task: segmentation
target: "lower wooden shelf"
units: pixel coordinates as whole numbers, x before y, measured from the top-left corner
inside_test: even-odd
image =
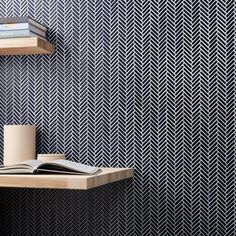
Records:
[[[41,188],[64,189],[71,189],[84,190],[93,188],[114,182],[133,177],[133,169],[129,168],[102,168],[102,172],[97,175],[57,175],[53,174],[49,175],[44,174],[32,175],[21,175],[17,174],[5,175],[0,175],[0,187],[4,187],[27,188]]]
[[[28,38],[16,38],[0,39],[0,55],[4,56],[5,55],[21,55],[40,54],[50,54],[54,52],[54,45],[43,39],[35,37],[30,37]]]

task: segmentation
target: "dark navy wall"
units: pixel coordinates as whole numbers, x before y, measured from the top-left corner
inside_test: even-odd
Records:
[[[1,57],[0,62],[0,80],[1,124],[37,124],[37,152],[65,152],[68,158],[86,163],[100,166],[135,167],[135,176],[133,180],[125,181],[88,191],[41,190],[35,189],[0,189],[1,219],[1,232],[6,235],[162,235],[236,235],[235,198],[235,163],[235,8],[235,1],[207,1],[203,0],[183,1],[161,1],[149,0],[145,1],[99,0],[80,1],[74,0],[63,1],[49,0],[2,0],[0,8],[0,16],[14,16],[29,15],[49,27],[49,38],[56,46],[56,53],[50,56],[33,56]]]

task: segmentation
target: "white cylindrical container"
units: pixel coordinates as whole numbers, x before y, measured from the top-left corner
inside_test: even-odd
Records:
[[[35,154],[36,156],[36,127],[32,125],[4,125],[4,165],[8,165],[17,164],[23,161],[36,159]]]

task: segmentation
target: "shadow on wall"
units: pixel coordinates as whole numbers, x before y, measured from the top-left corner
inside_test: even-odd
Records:
[[[107,235],[110,234],[109,231],[116,228],[120,220],[124,220],[123,225],[127,217],[117,217],[124,214],[124,209],[127,196],[126,193],[126,189],[132,185],[132,180],[127,180],[107,185],[86,191],[66,190],[40,189],[22,189],[4,188],[0,190],[0,210],[1,218],[0,231],[5,232],[3,236],[12,235],[23,235],[27,232],[28,235],[48,235],[49,231],[51,235],[82,235],[81,233],[87,232],[87,235],[102,235],[107,234],[101,231],[108,229]],[[96,232],[93,232],[94,227],[89,227],[95,224],[95,225],[102,225],[96,228]],[[124,203],[123,206],[117,204],[123,199]],[[116,218],[112,218],[113,215],[117,215]]]

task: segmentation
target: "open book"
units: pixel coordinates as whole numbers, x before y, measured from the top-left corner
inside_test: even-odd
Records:
[[[28,160],[30,161],[25,161],[19,164],[13,165],[0,166],[0,174],[29,174],[44,173],[71,174],[75,174],[79,175],[84,174],[96,174],[102,171],[98,167],[94,167],[66,160],[56,160],[45,162],[43,162],[39,160]]]

